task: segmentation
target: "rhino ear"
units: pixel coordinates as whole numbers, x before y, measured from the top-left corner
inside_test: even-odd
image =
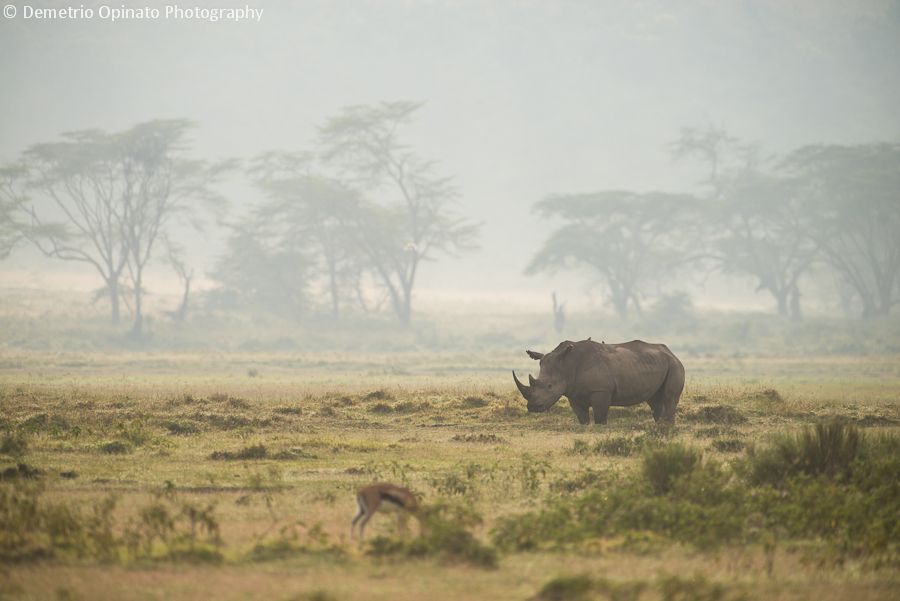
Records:
[[[567,354],[571,352],[573,348],[573,344],[569,344],[563,351],[561,355],[561,357],[565,357]]]
[[[526,353],[528,356],[534,360],[539,360],[543,358],[545,354],[535,352],[528,350],[527,349]]]
[[[592,341],[592,337],[590,337],[586,340],[588,341]]]

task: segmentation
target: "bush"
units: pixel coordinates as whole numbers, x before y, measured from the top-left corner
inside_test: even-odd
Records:
[[[28,440],[24,433],[20,431],[11,432],[7,431],[0,441],[0,453],[14,457],[20,457],[24,455],[28,447]]]
[[[711,459],[702,463],[698,452],[678,443],[645,452],[643,472],[625,479],[605,478],[582,489],[587,492],[552,496],[540,510],[500,518],[491,533],[494,546],[504,550],[578,549],[596,538],[620,537],[628,544],[659,537],[703,548],[713,548],[734,543],[751,544],[772,540],[808,542],[806,558],[839,563],[848,558],[862,559],[874,566],[900,566],[900,464],[900,437],[891,434],[859,440],[855,456],[845,471],[829,471],[829,467],[845,463],[854,439],[853,430],[831,423],[794,435],[779,435],[775,440],[793,439],[799,466],[816,466],[781,478],[775,486],[766,483],[750,488],[760,464],[736,459],[734,473]],[[694,598],[689,581],[671,581],[663,587],[664,598],[681,599]],[[844,458],[842,462],[815,464],[823,447],[840,450],[829,457]],[[703,585],[703,594],[715,594],[715,586]],[[769,453],[770,447],[757,452],[757,457]]]
[[[201,431],[198,425],[192,422],[178,421],[164,421],[161,425],[168,430],[171,435],[188,435],[199,434]]]
[[[550,601],[577,601],[583,599],[587,599],[589,594],[594,587],[594,582],[590,575],[586,574],[581,574],[572,576],[560,576],[552,579],[543,585],[541,589],[534,598]]]
[[[633,450],[640,447],[640,441],[629,437],[620,436],[610,437],[600,441],[595,445],[594,450],[597,453],[609,456],[629,456]]]
[[[387,391],[383,389],[378,389],[367,394],[363,399],[367,401],[374,400],[392,400],[393,396]]]
[[[573,478],[563,477],[551,482],[550,487],[551,492],[570,493],[589,488],[598,487],[608,483],[610,477],[598,472],[593,471],[591,468],[587,468],[576,474]]]
[[[481,397],[475,396],[470,396],[463,399],[460,403],[461,407],[465,409],[479,408],[489,405],[489,401],[488,401]]]
[[[722,438],[712,441],[711,446],[714,449],[720,452],[727,452],[732,453],[741,451],[745,446],[743,441],[737,438]]]
[[[482,523],[481,517],[469,504],[439,500],[428,506],[421,506],[419,515],[421,531],[420,535],[410,540],[397,540],[382,536],[376,537],[369,543],[368,554],[379,556],[400,555],[410,557],[433,557],[451,562],[465,562],[482,568],[495,568],[497,564],[497,550],[482,543],[471,533],[471,528]]]
[[[215,451],[210,455],[210,459],[215,460],[237,460],[260,459],[265,459],[268,455],[267,448],[262,444],[258,444],[243,448],[237,452],[221,451]]]
[[[813,428],[806,427],[798,434],[783,434],[774,436],[768,446],[760,449],[755,446],[749,446],[747,454],[747,461],[738,465],[743,476],[752,484],[780,484],[790,477],[802,474],[813,476],[825,476],[830,478],[848,474],[859,447],[862,436],[858,428],[838,420],[827,423],[819,423]]]
[[[114,440],[99,444],[98,448],[102,453],[109,454],[125,454],[130,453],[132,449],[129,444],[118,440]]]
[[[506,442],[502,437],[492,433],[480,433],[476,434],[468,434],[464,435],[458,434],[454,435],[450,440],[456,442],[495,444],[502,444]]]
[[[690,474],[700,462],[700,454],[696,450],[679,443],[673,443],[661,448],[645,450],[643,460],[643,474],[646,479],[653,487],[657,494],[665,494],[671,491],[677,479]]]

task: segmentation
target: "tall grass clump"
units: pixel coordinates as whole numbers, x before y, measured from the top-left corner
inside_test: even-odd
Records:
[[[399,540],[381,536],[373,538],[369,545],[369,553],[376,556],[434,557],[450,563],[461,562],[484,568],[495,568],[497,564],[497,551],[493,546],[483,544],[472,532],[472,528],[481,525],[482,519],[470,504],[439,499],[420,509],[420,536],[407,540]]]
[[[630,535],[637,532],[648,533],[705,548],[741,539],[749,507],[745,504],[746,490],[740,482],[734,481],[731,472],[712,460],[704,464],[697,450],[679,443],[671,443],[665,447],[645,449],[642,468],[638,473],[615,481],[606,481],[602,487],[588,487],[580,497],[567,495],[548,499],[544,508],[538,511],[501,518],[492,532],[495,543],[500,549],[534,550],[546,548],[568,548],[596,538]]]
[[[31,482],[19,479],[10,484],[0,484],[0,562],[10,563],[71,556],[106,561],[117,561],[130,556],[134,559],[157,559],[221,561],[222,557],[217,548],[222,544],[214,503],[203,505],[179,499],[173,486],[158,494],[149,505],[142,507],[123,524],[116,518],[118,500],[115,495],[109,495],[86,506],[48,500],[45,481]],[[166,555],[160,555],[162,545]]]
[[[645,449],[643,457],[643,474],[647,480],[653,487],[657,494],[664,494],[670,492],[674,486],[676,480],[691,473],[700,462],[700,453],[691,447],[678,443],[673,443],[663,447],[655,449],[651,448]]]
[[[773,436],[769,444],[761,448],[752,445],[747,448],[747,461],[739,465],[742,474],[750,484],[757,485],[768,484],[775,485],[785,482],[788,478],[799,475],[834,477],[848,475],[860,447],[862,435],[857,427],[838,420],[818,424],[811,428],[807,427],[797,434],[785,433]]]
[[[28,439],[24,432],[19,430],[5,432],[0,439],[0,454],[4,454],[16,458],[21,458],[26,452],[28,448]]]

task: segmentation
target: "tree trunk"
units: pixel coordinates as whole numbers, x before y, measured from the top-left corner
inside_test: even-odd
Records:
[[[798,288],[795,283],[791,289],[790,318],[791,322],[801,322],[802,318],[800,304],[800,297],[801,295]]]
[[[857,291],[860,295],[863,301],[863,307],[862,320],[868,320],[873,319],[879,315],[879,312],[874,300],[874,295],[866,291],[865,293],[857,288]]]
[[[330,269],[330,286],[332,301],[332,316],[335,321],[339,320],[339,292],[337,282],[337,277],[333,265]]]
[[[780,290],[772,288],[768,288],[776,299],[778,310],[778,314],[783,317],[787,317],[789,315],[788,304],[788,291],[785,289]]]
[[[179,308],[176,313],[175,317],[176,321],[183,322],[185,319],[186,311],[188,304],[189,295],[190,283],[192,276],[185,275],[185,289],[182,302]]]
[[[143,319],[142,315],[141,302],[142,293],[140,276],[135,281],[134,291],[135,299],[135,317],[132,334],[135,338],[139,338],[142,333],[142,323]]]
[[[107,280],[107,287],[109,292],[111,304],[111,322],[114,324],[118,324],[120,320],[120,313],[117,280],[116,278],[111,278]]]
[[[611,295],[614,307],[617,313],[623,321],[627,321],[628,317],[628,309],[627,305],[629,297],[614,293]]]

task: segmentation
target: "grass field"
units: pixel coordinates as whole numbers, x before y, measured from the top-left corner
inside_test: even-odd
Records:
[[[655,425],[647,407],[612,408],[608,426],[580,426],[564,399],[546,414],[528,415],[508,370],[523,374],[538,367],[522,353],[472,353],[78,352],[0,351],[1,470],[0,599],[693,599],[900,599],[900,497],[896,476],[900,454],[900,360],[896,357],[683,357],[689,376],[674,428]],[[349,538],[357,488],[377,480],[409,485],[424,501],[423,527],[412,520],[407,538],[400,538],[393,516],[375,516],[363,544]],[[847,455],[844,464],[827,457],[820,471],[802,455],[803,432],[815,437],[815,424],[836,424],[827,451]]]

